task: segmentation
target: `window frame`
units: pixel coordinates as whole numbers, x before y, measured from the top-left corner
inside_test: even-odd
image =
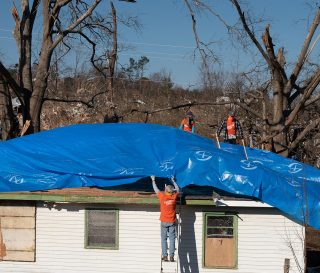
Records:
[[[85,229],[84,244],[84,248],[87,249],[101,249],[118,250],[119,248],[119,210],[115,209],[108,209],[100,208],[102,209],[92,208],[86,208],[85,211]],[[88,222],[89,211],[101,211],[106,212],[104,211],[110,212],[114,212],[115,214],[116,227],[115,230],[115,244],[106,244],[92,245],[88,245],[88,235],[89,227],[88,229],[89,220]]]
[[[238,218],[237,213],[233,212],[203,212],[203,223],[202,250],[202,267],[208,269],[234,269],[232,270],[238,269]],[[205,254],[206,256],[205,249],[205,245],[207,233],[207,217],[209,216],[217,216],[215,217],[224,216],[232,216],[233,218],[233,233],[235,241],[234,252],[235,258],[235,262],[234,266],[206,266],[205,263]]]

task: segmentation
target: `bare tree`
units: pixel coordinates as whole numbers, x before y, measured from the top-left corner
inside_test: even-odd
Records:
[[[290,139],[289,134],[290,130],[308,107],[316,102],[320,99],[320,95],[315,93],[320,81],[320,69],[318,65],[311,66],[309,61],[311,53],[319,37],[314,37],[319,24],[320,16],[320,10],[317,8],[313,21],[310,26],[299,55],[293,67],[291,72],[287,72],[286,62],[284,52],[284,48],[279,47],[277,53],[275,51],[275,46],[272,41],[269,23],[265,28],[261,43],[259,40],[254,29],[255,23],[241,7],[238,0],[230,0],[238,15],[242,30],[241,32],[233,26],[228,25],[226,21],[221,18],[219,14],[215,13],[211,6],[206,4],[206,1],[194,0],[194,5],[206,10],[218,18],[231,34],[239,33],[243,41],[244,34],[248,36],[249,41],[258,51],[266,64],[271,75],[270,82],[272,102],[269,116],[266,112],[256,111],[251,107],[245,103],[238,103],[239,106],[248,111],[257,119],[263,123],[264,133],[263,142],[270,142],[272,146],[272,150],[277,153],[288,156],[290,152],[298,147],[300,143],[304,140],[309,132],[315,128],[319,127],[320,119],[319,114],[315,114],[312,120],[304,121],[303,130]],[[260,92],[260,101],[266,103],[267,95]],[[192,12],[193,23],[195,22],[194,15]],[[261,85],[260,90],[265,88]]]
[[[304,65],[306,65],[313,47],[311,43],[320,20],[320,10],[318,9],[301,49],[300,54],[293,68],[292,72],[288,75],[285,70],[285,61],[283,48],[279,48],[276,55],[269,30],[271,26],[267,25],[262,36],[262,40],[264,47],[259,43],[255,35],[248,26],[245,15],[240,6],[237,0],[231,0],[236,9],[244,29],[268,65],[271,76],[273,108],[272,118],[265,121],[270,129],[270,136],[273,142],[273,149],[278,153],[288,156],[290,149],[296,148],[300,141],[303,140],[308,132],[319,125],[320,119],[318,116],[306,126],[305,129],[289,142],[288,135],[288,129],[299,116],[311,99],[315,102],[317,98],[311,98],[320,81],[320,68],[315,69],[311,74],[307,76],[302,73]],[[305,77],[302,81],[298,81],[299,76]]]
[[[94,37],[89,37],[83,34],[82,35],[86,40],[92,47],[92,51],[91,55],[90,60],[93,66],[105,80],[106,84],[104,93],[107,93],[107,101],[112,101],[113,94],[114,90],[114,79],[117,57],[118,50],[117,23],[117,15],[116,10],[112,1],[110,1],[111,13],[111,18],[110,22],[106,25],[103,24],[104,18],[100,16],[95,17],[95,29],[91,29]],[[97,48],[98,44],[95,42],[95,38],[102,40],[103,53],[102,55],[97,52]],[[112,48],[110,51],[109,46],[112,43]]]
[[[6,80],[16,96],[18,97],[22,104],[24,120],[31,120],[30,131],[40,131],[40,115],[44,97],[48,82],[49,71],[52,55],[57,46],[65,42],[66,37],[71,34],[77,33],[86,26],[88,19],[101,1],[102,0],[95,0],[90,6],[85,0],[80,0],[73,4],[71,0],[34,0],[31,5],[29,0],[20,0],[20,6],[21,14],[19,14],[17,7],[13,6],[11,13],[15,21],[14,37],[19,51],[19,58],[18,79],[17,81],[13,78],[5,67],[0,62],[0,74]],[[42,2],[42,39],[37,68],[34,74],[31,68],[32,51],[32,42],[34,23],[36,18]],[[70,21],[63,17],[69,12]],[[66,13],[61,12],[64,8]]]

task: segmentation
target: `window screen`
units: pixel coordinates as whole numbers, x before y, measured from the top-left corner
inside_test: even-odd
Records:
[[[207,218],[207,227],[206,225],[207,231],[207,238],[224,238],[233,237],[233,216],[212,216],[208,215]]]
[[[112,210],[87,210],[86,215],[86,225],[87,229],[86,236],[86,247],[91,248],[110,248],[114,249],[118,248],[118,211]]]

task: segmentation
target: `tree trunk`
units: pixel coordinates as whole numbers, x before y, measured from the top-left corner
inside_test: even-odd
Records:
[[[20,48],[21,54],[20,52],[19,67],[20,87],[27,90],[31,92],[32,90],[32,85],[31,62],[31,49],[32,33],[30,18],[29,13],[26,17],[26,20],[21,22],[20,27],[20,32],[22,32],[20,35],[20,44],[21,44]],[[30,7],[27,7],[26,12],[30,13],[29,8]]]
[[[1,74],[0,76],[0,116],[1,136],[2,140],[6,140],[11,138],[14,137],[14,116],[12,108],[12,104],[8,86]]]
[[[15,28],[13,32],[14,37],[19,51],[19,66],[18,71],[19,79],[19,83],[21,90],[25,90],[28,94],[32,92],[32,78],[31,63],[32,37],[32,33],[34,18],[36,14],[31,14],[29,7],[29,1],[25,0],[21,0],[21,4],[22,18],[20,19],[17,9],[14,7],[12,10],[12,15],[15,21]],[[37,9],[31,12],[36,13]]]
[[[274,73],[272,81],[273,91],[273,115],[272,126],[270,126],[271,132],[275,132],[280,131],[284,128],[285,119],[284,112],[284,101],[285,103],[283,89],[284,88],[282,79],[278,73]],[[285,133],[284,131],[276,135],[273,139],[273,151],[280,154],[284,156],[288,155],[287,147],[288,147],[286,131]]]
[[[48,41],[47,46],[43,46],[42,49],[38,67],[34,86],[32,95],[30,101],[30,115],[32,123],[30,127],[31,132],[39,132],[41,127],[40,118],[43,101],[48,82],[49,70],[53,50],[50,49],[50,43]]]
[[[41,128],[40,118],[44,95],[47,88],[49,72],[50,65],[53,52],[52,30],[54,23],[52,16],[49,11],[50,11],[50,0],[44,0],[43,3],[43,31],[42,42],[38,65],[32,95],[30,99],[30,116],[31,122],[30,126],[29,133],[39,132]]]
[[[254,25],[248,25],[246,17],[246,13],[242,10],[238,0],[230,0],[236,9],[243,27],[252,43],[260,53],[262,57],[267,63],[272,79],[273,99],[272,119],[267,121],[270,126],[270,137],[272,144],[272,150],[284,156],[289,156],[289,150],[296,147],[305,137],[308,132],[317,126],[317,121],[312,124],[306,123],[308,129],[299,134],[295,140],[289,144],[288,133],[289,128],[298,117],[306,103],[311,97],[320,82],[320,71],[316,70],[305,80],[300,80],[301,86],[296,82],[304,65],[308,63],[307,61],[318,39],[313,39],[315,32],[320,24],[320,10],[318,9],[301,49],[300,54],[295,65],[293,67],[292,73],[288,76],[285,70],[285,65],[284,48],[279,48],[277,57],[274,50],[275,46],[270,35],[270,25],[267,25],[262,36],[263,47],[260,43],[255,35],[254,29]],[[310,44],[314,40],[313,45]]]
[[[113,48],[111,52],[112,53],[107,53],[108,67],[107,84],[107,90],[108,98],[107,100],[111,102],[113,101],[114,84],[114,80],[115,68],[117,57],[117,51],[118,47],[117,40],[117,23],[116,10],[112,1],[110,1],[111,9],[112,9],[113,27]]]
[[[45,92],[47,88],[49,72],[49,68],[53,51],[63,40],[69,33],[81,32],[78,27],[87,17],[92,16],[92,13],[102,0],[95,0],[91,6],[83,1],[76,1],[75,6],[69,5],[73,0],[65,0],[61,1],[55,0],[33,0],[31,9],[30,10],[29,0],[20,0],[20,16],[17,8],[14,6],[11,11],[13,17],[15,22],[15,28],[13,33],[19,52],[19,67],[18,76],[19,74],[18,85],[0,62],[0,73],[7,81],[22,104],[24,120],[31,120],[31,124],[28,133],[36,132],[40,131],[40,116]],[[42,41],[39,60],[39,64],[37,68],[34,87],[32,77],[32,59],[31,55],[32,47],[32,32],[37,12],[42,2],[42,22],[43,28]],[[60,12],[63,7],[67,7],[71,13],[76,12],[75,20],[67,27],[63,29],[55,25],[62,18],[59,18]],[[1,97],[1,104],[6,105],[8,98],[12,103],[9,92],[7,97]],[[78,5],[87,8],[82,12],[78,9]],[[54,34],[55,40],[53,41],[53,36]]]

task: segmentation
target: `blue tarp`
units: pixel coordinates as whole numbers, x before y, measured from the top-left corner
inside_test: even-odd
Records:
[[[46,131],[0,143],[0,192],[45,190],[59,188],[84,187],[92,186],[105,187],[131,183],[148,176],[167,177],[176,176],[177,182],[180,187],[184,187],[188,185],[211,186],[227,192],[254,197],[281,210],[301,223],[306,223],[320,230],[320,171],[310,166],[263,150],[247,148],[248,161],[245,157],[244,148],[238,145],[222,144],[220,150],[212,140],[173,128],[159,125],[145,124],[123,124],[107,124],[77,125]]]

